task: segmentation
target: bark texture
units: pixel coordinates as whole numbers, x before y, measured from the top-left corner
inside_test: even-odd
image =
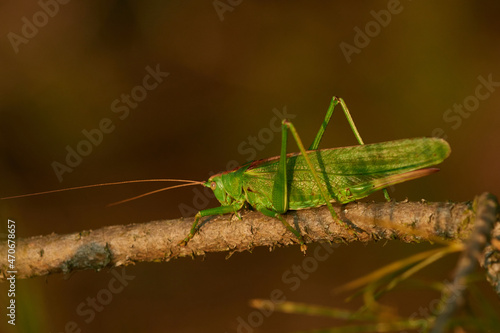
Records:
[[[136,224],[113,226],[66,235],[53,234],[16,240],[16,278],[26,278],[57,273],[68,273],[76,270],[93,269],[133,264],[139,262],[166,261],[181,257],[202,256],[210,252],[227,252],[228,256],[236,252],[246,251],[258,246],[276,247],[297,244],[297,240],[292,233],[287,230],[279,220],[267,217],[257,212],[243,211],[239,220],[237,216],[228,215],[206,218],[194,238],[185,246],[178,246],[179,242],[188,234],[193,219],[178,219]],[[323,241],[336,242],[391,240],[396,239],[406,242],[420,242],[438,238],[452,240],[467,240],[473,231],[475,214],[470,203],[384,202],[386,203],[352,203],[345,205],[333,205],[339,217],[355,230],[355,234],[347,230],[333,219],[325,207],[290,212],[285,216],[288,222],[302,233],[307,243]],[[6,280],[8,268],[7,256],[1,255],[0,260],[0,280]],[[7,240],[0,242],[0,253],[8,253]]]

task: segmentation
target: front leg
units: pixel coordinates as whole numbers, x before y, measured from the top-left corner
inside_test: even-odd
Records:
[[[197,231],[198,225],[202,217],[218,215],[222,215],[228,213],[236,213],[242,208],[243,204],[235,203],[234,205],[226,206],[222,206],[208,209],[200,211],[195,215],[195,218],[190,230],[189,234],[178,244],[181,246],[185,246],[193,237]]]

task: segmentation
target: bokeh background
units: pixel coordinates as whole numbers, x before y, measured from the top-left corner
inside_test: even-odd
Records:
[[[344,2],[310,1],[149,1],[95,1],[59,3],[48,1],[4,1],[0,6],[0,197],[72,186],[133,179],[162,178],[208,179],[209,173],[224,170],[229,161],[245,162],[250,156],[237,148],[269,126],[277,111],[290,113],[305,143],[313,139],[333,94],[344,98],[366,143],[422,136],[445,135],[453,150],[438,174],[396,186],[391,194],[396,200],[467,201],[486,190],[500,195],[499,159],[500,137],[500,84],[470,112],[446,111],[474,96],[481,77],[500,83],[499,2],[490,1],[400,1]],[[206,258],[182,259],[166,263],[144,263],[126,267],[126,274],[136,277],[89,323],[75,309],[107,287],[113,276],[109,270],[98,272],[89,271],[23,280],[17,282],[18,324],[13,329],[1,315],[0,330],[7,332],[63,332],[72,320],[82,332],[120,331],[125,332],[235,332],[253,310],[247,305],[250,298],[269,298],[272,289],[283,289],[288,300],[354,308],[361,304],[359,300],[345,305],[344,297],[331,294],[331,289],[394,260],[431,247],[425,244],[409,245],[393,242],[341,245],[293,292],[282,279],[283,273],[304,259],[297,247],[239,253],[226,260],[224,255],[209,254]],[[81,231],[116,224],[138,223],[181,216],[180,204],[193,207],[193,190],[188,188],[167,192],[107,209],[106,204],[161,187],[152,184],[86,190],[0,202],[0,231],[5,234],[7,217],[17,221],[17,237]],[[115,127],[60,183],[51,163],[65,161],[67,145],[75,149],[83,137],[82,131],[96,129],[102,119],[109,118]],[[122,119],[112,109],[112,102],[141,84],[149,66],[170,74]],[[273,313],[253,332],[282,332],[339,325],[340,321]],[[384,302],[408,317],[440,295],[411,289],[386,298]],[[341,112],[336,113],[321,146],[326,147],[352,145],[356,142]],[[448,257],[418,275],[423,279],[442,281],[450,277],[457,257]],[[278,134],[256,148],[256,159],[279,155],[280,144]],[[373,23],[375,15],[389,6],[394,12],[383,26]],[[364,31],[367,23],[371,30],[369,40],[355,40],[358,28]],[[340,45],[361,46],[347,57]],[[6,284],[0,287],[3,305],[7,291]],[[380,193],[366,200],[383,200]],[[27,26],[38,21],[36,31]],[[205,207],[216,207],[213,199]]]

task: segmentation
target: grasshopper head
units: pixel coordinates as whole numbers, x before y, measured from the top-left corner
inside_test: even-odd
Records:
[[[213,191],[216,198],[222,205],[229,205],[232,203],[233,199],[228,194],[224,186],[222,179],[222,174],[216,174],[218,175],[214,175],[208,179],[208,181],[204,183],[204,187],[205,186],[209,188]]]

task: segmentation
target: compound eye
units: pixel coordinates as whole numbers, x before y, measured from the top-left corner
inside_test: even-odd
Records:
[[[210,187],[213,191],[215,191],[217,187],[217,186],[216,182],[211,182]]]

